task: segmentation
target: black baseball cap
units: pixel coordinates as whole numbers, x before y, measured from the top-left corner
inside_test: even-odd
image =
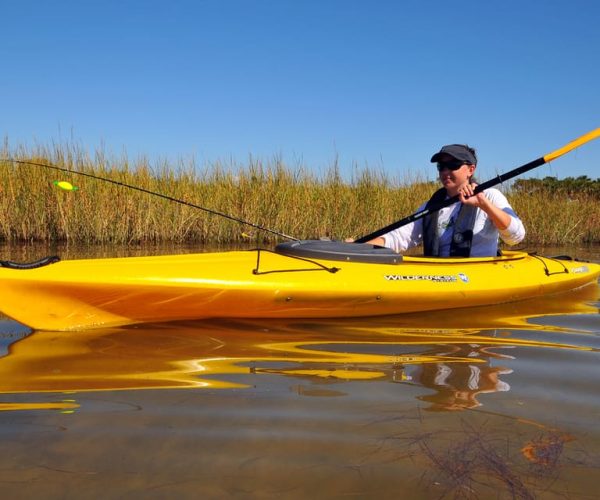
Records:
[[[477,165],[477,159],[475,155],[466,145],[456,144],[452,144],[443,146],[440,151],[432,156],[431,161],[432,163],[439,162],[441,157],[444,155],[448,155],[458,160],[463,161],[468,164],[473,165]]]

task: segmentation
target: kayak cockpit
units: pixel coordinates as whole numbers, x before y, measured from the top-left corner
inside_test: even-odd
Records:
[[[299,240],[277,244],[275,248],[275,253],[282,255],[307,259],[380,264],[398,264],[409,261],[433,264],[438,263],[474,263],[496,261],[506,261],[525,258],[527,254],[519,251],[505,251],[502,255],[494,257],[474,257],[470,258],[460,257],[441,257],[403,256],[388,248],[366,243],[350,243],[338,241],[322,240]]]
[[[339,241],[319,240],[300,240],[298,241],[285,242],[276,245],[275,252],[282,255],[311,259],[351,262],[389,264],[398,264],[402,262],[403,256],[388,248],[366,243],[348,243]]]

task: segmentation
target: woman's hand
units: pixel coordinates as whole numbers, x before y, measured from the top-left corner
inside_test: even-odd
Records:
[[[477,183],[471,183],[467,181],[458,188],[459,199],[464,205],[474,206],[478,208],[484,209],[490,204],[489,201],[483,192],[481,192],[475,195],[475,188],[477,187]]]
[[[463,204],[476,207],[482,210],[486,213],[497,229],[502,230],[507,229],[511,221],[511,216],[492,203],[485,195],[483,191],[478,193],[475,196],[474,191],[478,184],[466,182],[458,188],[459,199]]]

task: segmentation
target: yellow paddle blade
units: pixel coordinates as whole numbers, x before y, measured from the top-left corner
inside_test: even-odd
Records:
[[[543,158],[546,163],[550,162],[559,157],[588,142],[597,138],[600,137],[600,128],[591,131],[574,140],[566,145],[544,156]]]

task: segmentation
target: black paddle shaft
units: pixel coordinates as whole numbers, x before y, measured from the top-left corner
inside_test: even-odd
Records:
[[[454,196],[415,213],[391,224],[359,238],[354,241],[357,243],[364,243],[388,233],[396,229],[411,223],[437,211],[438,211],[459,201],[459,195]],[[483,183],[477,185],[474,191],[474,194],[480,193],[486,189],[490,188],[528,171],[538,167],[546,163],[545,156],[514,169],[508,172],[497,176]]]

